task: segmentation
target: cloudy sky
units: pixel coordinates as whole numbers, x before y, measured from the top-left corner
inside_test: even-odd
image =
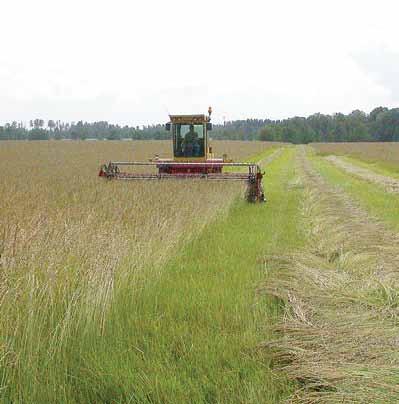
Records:
[[[399,5],[398,1],[316,0],[239,0],[111,0],[5,0],[0,3],[0,123],[13,120],[26,121],[32,118],[93,121],[98,120],[137,125],[166,121],[168,113],[206,112],[208,105],[213,105],[215,121],[255,117],[281,118],[315,113],[349,112],[357,108],[369,111],[379,105],[391,107],[399,106]]]

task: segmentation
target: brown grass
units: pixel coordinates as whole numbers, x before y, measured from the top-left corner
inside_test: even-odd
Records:
[[[369,162],[383,162],[389,166],[399,171],[399,143],[390,143],[386,142],[382,143],[374,142],[357,142],[355,143],[315,143],[311,145],[322,155],[328,155],[332,154],[337,155],[345,155],[354,157]]]
[[[2,142],[0,150],[0,193],[1,197],[0,214],[0,248],[2,268],[19,267],[34,265],[43,267],[50,273],[54,273],[72,259],[83,266],[97,265],[101,260],[113,260],[112,267],[116,267],[116,261],[122,261],[128,257],[131,267],[143,266],[149,257],[154,261],[160,261],[169,247],[197,230],[216,215],[225,210],[242,187],[230,183],[170,182],[137,182],[131,183],[102,181],[97,175],[100,164],[110,160],[145,160],[157,153],[168,156],[170,142]],[[230,155],[238,159],[243,159],[268,147],[266,143],[240,142],[216,142],[216,149],[226,149]],[[158,254],[153,255],[155,248]]]
[[[0,150],[0,393],[6,380],[24,380],[25,364],[30,363],[31,369],[42,365],[34,363],[44,350],[51,356],[68,343],[68,339],[76,330],[94,325],[101,334],[104,317],[119,285],[130,282],[134,294],[135,280],[146,267],[150,276],[154,276],[168,257],[183,243],[190,239],[205,225],[228,210],[237,195],[243,192],[243,186],[236,183],[180,182],[119,182],[105,181],[97,176],[100,164],[109,160],[146,159],[157,153],[167,155],[170,142],[1,142]],[[227,150],[234,158],[246,158],[271,146],[265,143],[217,142],[215,149]]]
[[[264,346],[274,354],[277,366],[302,386],[291,398],[292,402],[314,403],[319,402],[329,403],[348,402],[354,403],[377,402],[396,402],[399,394],[399,357],[397,353],[399,329],[398,325],[399,313],[399,236],[387,230],[338,190],[328,185],[314,170],[302,154],[298,164],[306,197],[303,204],[304,235],[308,241],[309,249],[283,257],[268,257],[265,261],[266,268],[279,268],[264,286],[262,290],[285,301],[287,309],[283,320],[275,329],[282,336]]]

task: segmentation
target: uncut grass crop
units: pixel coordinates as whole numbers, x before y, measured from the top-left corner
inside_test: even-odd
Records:
[[[237,162],[250,159],[252,161],[256,161],[256,156],[260,154],[264,151],[272,147],[280,147],[284,144],[276,142],[246,141],[211,141],[212,147],[214,154],[220,157],[224,154],[227,154],[228,159],[232,159]]]
[[[242,187],[234,183],[170,182],[107,182],[97,177],[99,164],[111,160],[144,160],[158,153],[168,153],[170,142],[1,142],[0,150],[0,398],[17,402],[48,402],[42,384],[50,384],[61,401],[70,394],[64,382],[72,372],[68,367],[80,361],[79,342],[92,333],[99,335],[106,333],[105,319],[112,307],[115,296],[123,285],[131,285],[131,293],[135,293],[149,278],[156,277],[165,261],[183,244],[192,238],[208,223],[226,212],[235,198],[242,192]],[[244,158],[253,152],[254,144],[233,141],[229,146],[233,157]]]

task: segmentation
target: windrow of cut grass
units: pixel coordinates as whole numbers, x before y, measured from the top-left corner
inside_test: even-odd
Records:
[[[359,178],[373,183],[384,188],[388,192],[399,193],[399,180],[388,176],[382,175],[376,172],[366,168],[345,160],[337,156],[326,156],[326,160],[330,162],[339,168],[352,175]]]
[[[310,153],[313,164],[326,181],[340,188],[358,202],[363,209],[367,210],[372,217],[377,218],[384,221],[387,226],[392,228],[397,231],[399,230],[399,197],[397,193],[390,193],[386,191],[385,187],[379,185],[373,182],[367,181],[352,175],[345,171],[333,165],[324,159]]]
[[[369,215],[339,188],[330,185],[311,165],[302,151],[297,163],[305,193],[302,208],[308,247],[287,255],[266,257],[265,266],[278,267],[261,290],[286,302],[285,318],[275,328],[281,335],[275,340],[264,344],[266,351],[271,352],[285,375],[299,383],[299,387],[291,397],[291,402],[324,402],[379,403],[396,402],[399,395],[398,348],[399,284],[398,280],[399,262],[399,237],[377,221],[370,219]]]
[[[396,142],[392,143],[388,142],[357,142],[347,143],[343,142],[341,143],[312,143],[312,148],[316,150],[319,155],[324,156],[334,155],[343,156],[349,161],[374,171],[379,174],[397,177],[399,177],[399,144]]]
[[[234,183],[174,182],[138,183],[106,182],[96,177],[100,163],[112,159],[145,159],[159,152],[159,142],[5,142],[0,144],[0,308],[0,397],[3,402],[90,402],[92,397],[112,396],[126,387],[120,385],[119,372],[132,373],[124,364],[124,355],[135,347],[121,337],[134,332],[121,321],[115,332],[121,340],[106,339],[113,331],[112,317],[131,319],[135,293],[139,293],[147,278],[155,281],[171,256],[216,218],[224,217],[243,188]],[[92,383],[91,360],[101,367],[111,356],[119,368],[112,374],[95,369],[102,382],[97,385]],[[90,350],[93,344],[107,340],[102,350]],[[236,155],[245,155],[245,145],[239,143]],[[134,377],[143,377],[143,385],[146,376],[139,372]],[[109,391],[100,390],[105,386]]]

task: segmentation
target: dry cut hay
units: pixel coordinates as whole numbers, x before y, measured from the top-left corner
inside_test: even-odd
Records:
[[[397,171],[399,160],[399,142],[340,142],[338,143],[312,143],[312,148],[316,149],[318,153],[325,155],[329,154],[338,155],[349,155],[372,163],[376,162],[383,163],[394,169]]]
[[[386,176],[379,174],[367,169],[350,163],[337,156],[327,156],[326,159],[338,167],[351,174],[362,179],[382,186],[389,192],[395,193],[399,193],[399,180]]]
[[[399,238],[370,217],[339,190],[328,185],[314,170],[302,152],[298,161],[298,168],[302,174],[305,193],[302,209],[305,234],[309,242],[307,250],[284,256],[265,257],[265,266],[272,272],[267,283],[260,288],[260,292],[276,296],[286,303],[283,320],[276,326],[277,338],[263,346],[274,356],[277,368],[287,373],[289,377],[299,382],[300,387],[290,398],[291,402],[309,403],[320,402],[327,403],[346,402],[354,403],[397,402],[399,396]]]

